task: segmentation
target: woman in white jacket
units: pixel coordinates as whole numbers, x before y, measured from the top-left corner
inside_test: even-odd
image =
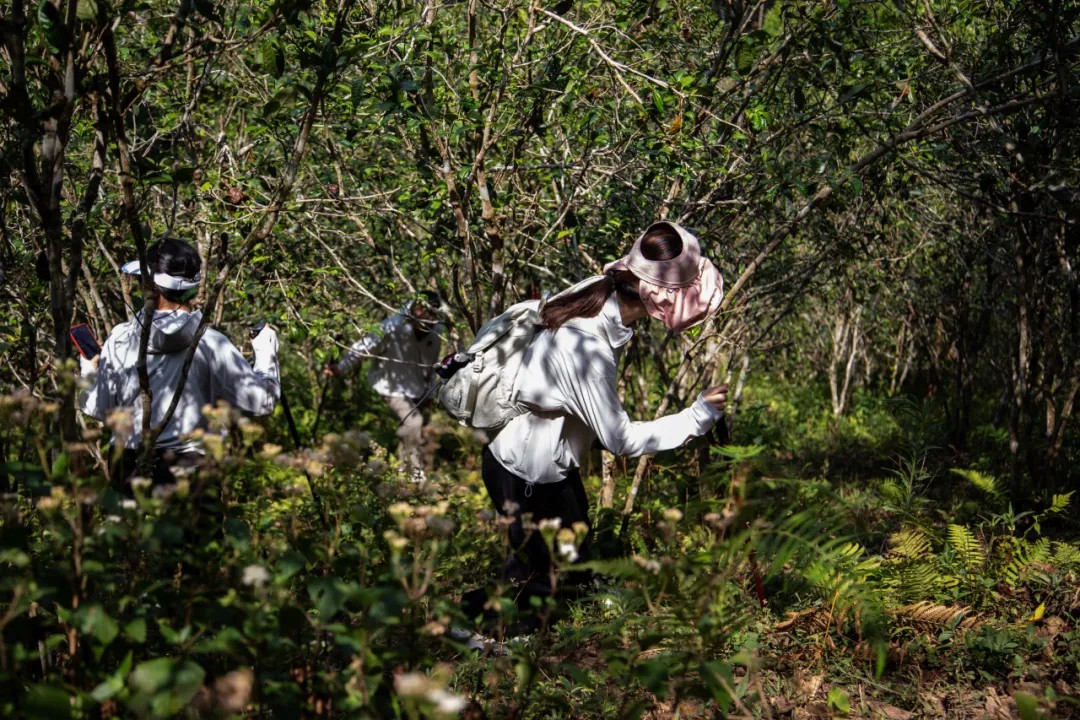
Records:
[[[697,324],[718,308],[722,297],[722,278],[710,261],[702,257],[696,237],[672,222],[658,222],[649,227],[637,240],[629,254],[604,268],[605,274],[588,279],[550,298],[541,309],[542,329],[528,348],[515,388],[516,400],[530,411],[513,418],[483,452],[482,478],[498,513],[514,519],[509,529],[513,553],[504,567],[504,580],[520,583],[519,607],[530,608],[530,597],[552,595],[550,552],[539,532],[525,530],[521,515],[530,513],[533,523],[557,517],[562,528],[589,522],[589,504],[578,468],[596,440],[612,454],[635,456],[671,449],[708,432],[722,415],[726,400],[726,385],[704,390],[689,408],[653,421],[631,421],[617,394],[617,367],[622,348],[632,336],[631,324],[651,316],[677,332]],[[474,591],[462,599],[465,613],[474,618],[482,607],[483,593]],[[588,556],[588,541],[576,551],[582,560]]]
[[[253,367],[223,333],[206,327],[195,353],[174,412],[157,439],[152,479],[157,485],[173,482],[171,467],[194,464],[203,453],[200,444],[187,436],[195,430],[207,426],[202,407],[223,400],[235,408],[258,416],[272,413],[280,394],[280,377],[277,355],[278,342],[275,331],[267,325],[252,341],[255,358]],[[194,247],[178,239],[164,239],[148,249],[148,263],[153,273],[156,308],[151,319],[146,361],[152,398],[151,423],[161,424],[181,382],[184,363],[203,315],[191,306],[200,284],[201,259]],[[94,364],[84,363],[83,373],[91,383],[81,402],[84,414],[104,421],[112,410],[125,409],[131,413],[131,428],[124,438],[112,437],[122,448],[114,466],[114,480],[125,481],[134,474],[144,420],[137,360],[145,314],[141,310],[134,319],[114,327]],[[137,273],[138,261],[125,265],[125,272]]]

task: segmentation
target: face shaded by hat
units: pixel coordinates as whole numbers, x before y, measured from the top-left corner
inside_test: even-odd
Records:
[[[638,292],[647,312],[671,330],[682,331],[699,324],[718,309],[723,296],[723,278],[713,264],[702,256],[697,238],[679,225],[665,220],[651,225],[639,236],[628,254],[604,267],[605,273],[622,270],[632,273],[639,281]],[[679,252],[668,259],[650,259],[642,242],[654,234],[677,234],[678,240],[675,244]]]

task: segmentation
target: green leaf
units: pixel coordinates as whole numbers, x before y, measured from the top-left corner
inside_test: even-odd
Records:
[[[72,717],[72,708],[69,694],[63,688],[51,685],[35,685],[27,694],[23,710],[22,716],[28,720],[59,720]]]
[[[1045,717],[1039,708],[1038,699],[1031,695],[1021,691],[1017,691],[1014,696],[1017,708],[1017,712],[1021,720],[1041,720]]]
[[[294,86],[289,86],[278,91],[274,95],[263,107],[263,115],[268,118],[273,116],[284,110],[287,111],[296,99],[299,90]]]
[[[294,551],[289,551],[283,555],[278,561],[276,567],[279,580],[286,580],[304,569],[307,563],[305,556],[298,552]]]
[[[264,72],[276,78],[280,78],[284,74],[285,66],[285,56],[280,44],[277,40],[271,39],[262,45],[259,50],[259,56],[261,68]]]
[[[967,480],[995,501],[1001,501],[1004,497],[1004,493],[999,482],[995,477],[970,469],[953,468],[951,472]]]
[[[736,69],[739,73],[744,75],[749,73],[753,68],[756,58],[753,48],[748,44],[742,42],[736,52],[734,59]]]
[[[59,480],[66,477],[70,469],[70,457],[67,452],[62,452],[57,456],[52,465],[51,474],[53,480]]]
[[[175,715],[184,709],[197,692],[205,676],[205,672],[201,666],[189,660],[180,661],[164,657],[143,662],[136,666],[130,677],[130,684],[134,694],[130,705],[137,713],[161,717]]]
[[[85,607],[79,611],[80,619],[80,629],[82,633],[92,636],[102,647],[110,645],[120,631],[118,624],[108,614],[102,606],[98,604]]]
[[[60,48],[66,35],[66,28],[58,8],[48,0],[42,0],[38,7],[37,18],[48,43],[52,50],[56,51]]]
[[[123,629],[123,633],[126,638],[136,643],[145,643],[147,635],[147,624],[144,618],[136,618],[125,625]]]
[[[980,542],[967,527],[956,524],[949,524],[947,530],[949,542],[957,556],[969,572],[976,570],[983,565],[985,558],[985,552]]]
[[[1047,512],[1051,514],[1056,514],[1062,512],[1069,506],[1073,492],[1071,491],[1064,494],[1054,494],[1052,498],[1052,503]]]
[[[713,697],[722,712],[727,712],[730,708],[732,701],[731,691],[733,691],[735,684],[731,671],[731,667],[727,664],[717,660],[701,663],[701,674]]]
[[[857,99],[865,95],[869,85],[868,83],[857,83],[847,92],[839,98],[838,102],[842,105],[852,100]]]
[[[193,647],[192,652],[202,654],[238,654],[243,653],[247,645],[246,638],[237,628],[227,627],[210,637],[199,642]]]
[[[90,21],[96,19],[98,12],[98,5],[96,0],[77,0],[77,4],[76,15],[79,20]]]
[[[840,713],[845,715],[849,713],[851,708],[850,699],[847,693],[839,687],[832,687],[828,692],[827,699],[829,707]]]
[[[193,181],[195,168],[188,166],[175,167],[171,174],[173,183],[187,183]]]
[[[668,683],[670,659],[661,657],[644,661],[635,668],[635,674],[644,687],[662,699],[666,694]]]
[[[328,622],[334,614],[341,610],[349,599],[359,588],[352,583],[348,583],[336,578],[318,578],[308,583],[308,594],[319,613],[322,622]]]
[[[102,702],[114,696],[122,690],[125,686],[125,680],[130,672],[133,658],[133,653],[129,651],[120,665],[113,674],[109,676],[106,680],[95,687],[90,696],[98,702]]]

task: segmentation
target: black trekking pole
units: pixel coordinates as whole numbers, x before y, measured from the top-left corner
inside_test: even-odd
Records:
[[[280,376],[280,366],[279,369],[279,394],[282,408],[296,452],[300,451],[304,446],[292,415],[285,391],[283,380]],[[329,530],[329,524],[324,512],[324,508],[321,498],[315,489],[311,476],[306,469],[303,469],[312,498],[325,529]],[[264,328],[267,324],[264,319],[250,326],[250,338],[254,339]]]
[[[322,383],[319,401],[316,409],[316,413],[311,432],[311,445],[314,446],[318,440],[318,436],[317,432],[319,425],[330,382],[332,378],[331,376],[325,376]]]

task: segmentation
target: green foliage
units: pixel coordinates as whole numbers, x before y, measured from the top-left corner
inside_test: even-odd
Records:
[[[1077,274],[1068,269],[1078,172],[1074,49],[1080,15],[1070,3],[938,3],[925,10],[894,3],[614,3],[332,3],[321,0],[51,1],[13,4],[4,19],[0,176],[0,714],[32,717],[149,716],[204,712],[203,701],[234,715],[387,717],[437,715],[441,692],[477,698],[495,715],[642,717],[663,701],[701,700],[718,713],[756,702],[754,653],[768,650],[770,613],[810,611],[808,627],[851,654],[867,639],[880,675],[886,638],[946,622],[925,644],[953,650],[964,672],[1012,673],[1036,645],[1005,629],[1043,603],[1062,616],[1080,564],[1069,490],[1080,467],[1074,421]],[[662,460],[621,540],[634,555],[596,563],[615,586],[574,606],[572,630],[537,649],[463,659],[445,631],[456,620],[455,593],[494,577],[504,549],[497,525],[483,521],[475,442],[460,430],[441,434],[438,498],[403,491],[388,452],[395,432],[364,382],[334,383],[321,403],[319,369],[418,289],[438,288],[447,299],[456,340],[514,299],[557,290],[622,254],[641,228],[662,215],[688,224],[728,280],[727,311],[686,339],[639,326],[627,351],[627,405],[644,420],[667,395],[686,406],[700,379],[744,367],[730,410],[735,446]],[[270,317],[281,329],[285,386],[302,433],[332,432],[313,452],[293,448],[279,410],[261,430],[226,414],[206,440],[208,465],[168,498],[143,490],[128,498],[106,481],[105,434],[78,425],[68,325],[87,320],[102,339],[140,303],[115,268],[165,231],[193,240],[205,257],[203,303],[221,287],[213,325],[240,338],[253,317]],[[855,712],[853,696],[835,687],[824,696],[835,712]],[[990,628],[966,643],[964,621],[987,615]],[[229,688],[248,685],[248,707],[228,706]]]
[[[948,547],[967,573],[977,572],[985,562],[985,551],[981,543],[967,527],[949,523],[947,530]]]
[[[1004,498],[1005,494],[996,478],[981,472],[969,469],[954,468],[951,472],[967,480],[984,493],[992,500],[996,502],[1001,502]]]

